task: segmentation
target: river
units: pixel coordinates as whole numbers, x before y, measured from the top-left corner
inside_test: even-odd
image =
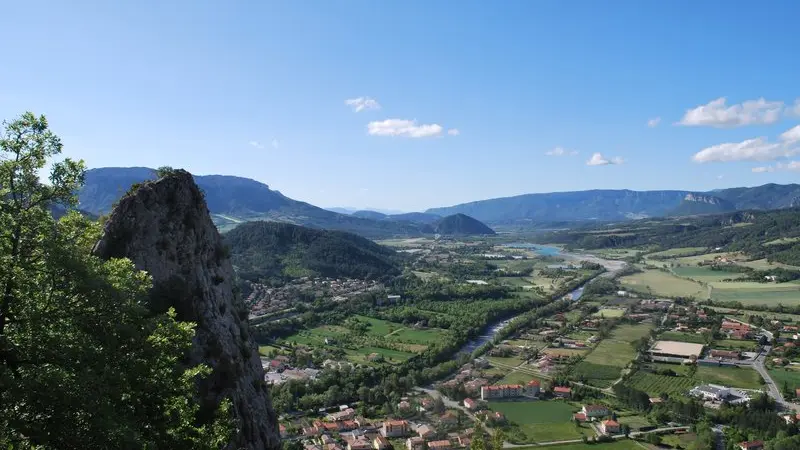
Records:
[[[624,263],[602,259],[592,255],[583,255],[563,252],[561,248],[527,243],[513,243],[503,245],[509,248],[521,248],[531,250],[540,255],[545,256],[557,256],[575,260],[589,260],[601,264],[611,273],[621,270],[624,267]],[[464,345],[459,352],[459,354],[471,353],[478,348],[490,341],[509,323],[517,317],[525,313],[504,320],[490,325],[480,336],[471,340]],[[567,294],[573,301],[579,300],[583,293],[586,283],[592,280],[587,280],[584,284]]]

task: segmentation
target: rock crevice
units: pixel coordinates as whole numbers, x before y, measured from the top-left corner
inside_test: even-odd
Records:
[[[158,313],[174,306],[179,320],[197,322],[196,333],[188,360],[190,364],[205,363],[213,369],[211,376],[199,382],[199,394],[206,414],[210,414],[223,398],[231,398],[238,430],[231,444],[231,448],[264,449],[279,449],[280,441],[276,416],[272,407],[256,347],[250,336],[245,305],[234,291],[235,275],[222,239],[212,221],[202,193],[188,172],[178,170],[156,181],[146,182],[121,199],[107,220],[102,238],[95,246],[94,253],[103,258],[129,257],[140,270],[147,271],[153,278],[150,307]]]

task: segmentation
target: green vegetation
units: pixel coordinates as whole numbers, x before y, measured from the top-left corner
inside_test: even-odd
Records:
[[[618,318],[624,316],[625,310],[617,308],[602,308],[592,315],[595,317],[612,318]]]
[[[738,367],[698,365],[695,375],[691,379],[697,384],[718,384],[733,387],[747,389],[760,389],[763,385],[761,378],[757,372],[749,368]],[[688,377],[690,374],[690,366],[660,363],[651,364],[657,370],[670,370],[676,373],[679,377],[672,378],[677,382],[683,377]]]
[[[545,448],[551,448],[555,450],[642,450],[643,447],[635,441],[626,439],[621,439],[613,442],[601,443],[572,443],[548,446]],[[541,446],[533,446],[529,447],[517,447],[517,450],[528,450],[541,449]]]
[[[648,258],[666,258],[675,257],[692,256],[707,250],[707,247],[686,247],[684,248],[673,248],[666,250],[658,252],[648,254]]]
[[[542,379],[522,372],[515,371],[509,373],[495,384],[519,384],[523,385],[527,384],[530,380],[536,379],[542,382]]]
[[[615,328],[610,337],[603,339],[585,359],[572,368],[570,378],[600,387],[608,387],[621,376],[621,369],[627,366],[636,355],[634,344],[642,338],[650,334],[651,325],[634,325],[624,324]]]
[[[800,388],[800,367],[794,368],[798,366],[789,366],[785,367],[781,367],[767,370],[768,372],[773,379],[778,388],[783,388],[784,383],[788,386],[792,393],[794,393],[795,389]]]
[[[574,439],[580,439],[582,435],[592,436],[590,428],[580,428],[571,422],[571,415],[577,409],[569,404],[557,401],[542,402],[542,401],[498,402],[489,402],[489,406],[492,410],[502,412],[510,422],[516,424],[526,437],[526,442],[543,442]]]
[[[645,269],[644,271],[620,278],[621,284],[627,289],[639,292],[670,297],[694,297],[699,299],[707,297],[707,289],[702,286],[698,283],[688,280],[682,279],[661,270]]]
[[[638,371],[632,375],[626,384],[638,390],[645,392],[649,395],[655,397],[665,393],[672,395],[686,395],[689,390],[697,384],[695,380],[685,377],[679,377],[660,375],[642,371]]]
[[[126,259],[103,261],[90,253],[101,234],[100,225],[71,210],[78,203],[74,195],[83,182],[84,162],[67,159],[55,162],[62,149],[61,140],[50,131],[45,117],[26,113],[18,119],[0,125],[0,281],[0,427],[0,448],[46,449],[169,448],[216,449],[224,447],[230,438],[229,402],[208,407],[200,420],[195,379],[208,376],[211,370],[205,366],[187,367],[177,365],[191,348],[195,325],[177,322],[174,310],[160,313],[147,310],[152,279]],[[55,204],[68,210],[57,221],[49,210]],[[45,184],[39,182],[39,173],[50,163],[50,175]]]
[[[459,214],[450,215],[443,218],[436,223],[435,230],[436,233],[444,235],[466,236],[475,235],[495,235],[494,231],[483,223],[469,216],[458,213]]]
[[[282,283],[290,279],[304,276],[345,277],[367,279],[376,279],[400,274],[394,251],[359,236],[344,232],[312,229],[286,223],[268,222],[250,222],[239,226],[225,235],[226,242],[230,247],[232,262],[238,269],[238,273],[241,278],[256,282]]]
[[[711,296],[713,300],[727,302],[738,302],[745,306],[758,305],[776,305],[781,304],[789,306],[800,306],[800,284],[795,282],[778,284],[770,283],[742,282],[734,282],[730,283],[722,283],[714,285]]]

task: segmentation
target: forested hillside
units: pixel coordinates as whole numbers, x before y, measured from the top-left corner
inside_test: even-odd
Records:
[[[649,246],[656,248],[697,247],[722,248],[726,251],[741,251],[754,258],[766,258],[771,261],[800,266],[800,209],[794,208],[784,210],[739,212],[691,218],[648,220],[612,224],[599,227],[549,233],[539,237],[540,242],[561,243],[573,248],[595,249],[603,248]]]
[[[366,279],[380,279],[399,274],[400,270],[398,264],[399,257],[394,251],[354,234],[336,231],[318,230],[285,223],[259,221],[244,224],[225,234],[225,239],[230,249],[232,261],[243,279],[256,282],[268,280],[273,283],[304,276],[344,277]]]

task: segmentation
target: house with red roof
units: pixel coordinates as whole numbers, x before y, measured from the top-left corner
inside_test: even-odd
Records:
[[[756,441],[748,441],[739,443],[739,448],[742,450],[762,450],[764,447],[764,441],[758,440],[754,440]]]
[[[481,399],[486,400],[502,398],[510,398],[522,396],[523,392],[522,386],[518,384],[511,385],[503,385],[481,386]]]
[[[478,404],[476,401],[470,398],[465,398],[467,399],[464,399],[463,403],[466,408],[470,410],[474,410],[477,408]]]
[[[555,396],[561,398],[569,398],[571,395],[571,388],[563,386],[557,386],[552,389],[554,397]]]
[[[617,421],[608,419],[601,422],[600,427],[601,432],[605,434],[614,434],[620,432],[620,425]]]

